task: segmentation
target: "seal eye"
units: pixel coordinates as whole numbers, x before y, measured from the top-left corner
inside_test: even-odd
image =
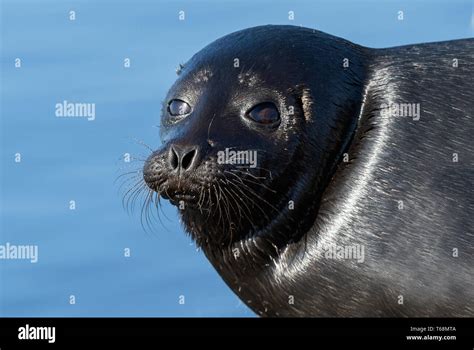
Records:
[[[191,112],[191,108],[189,104],[183,101],[178,99],[174,99],[169,102],[168,107],[168,112],[173,116],[182,116],[190,113]]]
[[[276,123],[280,119],[279,112],[277,108],[273,103],[269,102],[265,102],[259,104],[255,106],[247,113],[247,117],[256,122],[262,124],[268,125]]]

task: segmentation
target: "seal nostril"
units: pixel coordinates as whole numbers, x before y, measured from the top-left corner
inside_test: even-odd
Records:
[[[196,153],[196,149],[193,149],[183,156],[181,163],[182,168],[183,170],[187,170],[192,165],[194,157],[195,157]]]
[[[179,163],[179,159],[178,155],[174,149],[175,148],[171,147],[170,152],[169,158],[169,162],[171,166],[172,169],[174,170],[178,167]]]

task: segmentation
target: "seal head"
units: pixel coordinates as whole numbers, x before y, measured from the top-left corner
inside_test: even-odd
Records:
[[[200,246],[209,246],[213,252],[242,244],[246,241],[258,242],[278,248],[300,238],[312,224],[317,211],[320,197],[344,151],[352,138],[361,104],[364,77],[363,50],[340,38],[341,47],[335,48],[327,35],[313,30],[287,26],[263,26],[233,33],[213,42],[194,56],[180,69],[179,76],[166,97],[162,111],[161,134],[163,146],[149,157],[144,168],[144,178],[148,186],[179,207],[186,228]],[[341,61],[350,53],[352,62],[349,72],[335,66],[328,57]],[[308,50],[307,35],[313,36],[312,50]],[[265,248],[263,255],[269,256]]]

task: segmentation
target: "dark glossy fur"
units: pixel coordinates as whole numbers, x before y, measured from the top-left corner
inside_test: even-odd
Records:
[[[245,218],[240,220],[238,204],[249,200],[242,194],[224,217],[237,227],[228,231],[216,210],[205,212],[191,208],[181,212],[185,226],[225,281],[246,304],[262,316],[474,316],[474,221],[473,172],[474,158],[472,113],[474,109],[474,39],[404,46],[387,49],[369,49],[311,29],[288,26],[262,26],[233,33],[212,43],[197,54],[187,63],[167,99],[183,96],[196,106],[188,120],[174,125],[167,124],[165,115],[161,132],[164,146],[149,158],[144,173],[148,185],[163,195],[163,182],[171,183],[166,157],[170,144],[199,145],[199,164],[193,174],[183,180],[190,188],[211,187],[202,178],[219,176],[215,162],[215,150],[224,147],[251,147],[262,150],[261,167],[272,171],[271,178],[266,174],[264,184],[277,193],[252,188],[276,209],[259,202],[270,219],[252,204],[253,225]],[[295,106],[295,117],[282,113],[283,125],[276,131],[270,132],[243,125],[238,117],[238,105],[271,98]],[[340,246],[363,245],[365,252],[365,262],[325,258],[322,249],[327,244]],[[392,103],[420,103],[420,119],[381,115],[381,105]],[[234,71],[245,75],[242,83],[233,72],[232,61],[239,57],[242,68]],[[201,81],[193,74],[204,69],[211,74]],[[288,200],[295,201],[295,210],[288,209]],[[343,58],[349,58],[349,67],[343,68]],[[459,161],[453,163],[453,153],[458,153]],[[251,84],[254,72],[259,83]],[[217,206],[210,193],[210,206]],[[349,161],[343,162],[344,153],[348,153]],[[453,59],[458,59],[458,67],[453,67]],[[456,247],[459,256],[452,256]]]

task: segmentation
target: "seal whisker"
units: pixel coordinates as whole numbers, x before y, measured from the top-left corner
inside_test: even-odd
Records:
[[[243,181],[247,181],[248,182],[264,188],[265,189],[273,193],[276,193],[276,191],[270,188],[263,183],[259,182],[256,182],[246,178],[237,176],[237,175],[232,172],[227,171],[223,171],[230,174],[236,176]],[[238,169],[237,172],[239,172]]]
[[[152,190],[148,190],[145,199],[142,204],[141,209],[140,219],[142,227],[143,228],[145,232],[149,233],[148,229],[150,229],[152,232],[152,228],[150,224],[149,218],[147,214],[147,209],[145,209],[149,206],[150,200],[151,197],[152,199]],[[146,228],[145,226],[146,223]]]
[[[211,208],[213,204],[212,203],[212,198],[211,194],[210,187],[208,187],[208,191],[207,191],[209,195],[207,198],[207,205],[210,209]],[[206,220],[208,220],[212,213],[212,210],[209,210]]]
[[[141,168],[138,169],[133,171],[126,172],[117,176],[113,183],[116,184],[118,180],[123,179],[121,178],[126,177],[132,175],[139,176],[142,172]]]
[[[228,171],[234,172],[238,172],[244,175],[247,175],[255,179],[256,180],[266,180],[267,178],[268,177],[258,176],[257,176],[251,173],[247,170],[248,171],[244,171],[237,169],[231,169]]]
[[[133,186],[130,187],[125,193],[122,198],[122,205],[129,213],[130,205],[129,207],[130,200],[137,191],[140,191],[146,189],[146,185],[144,184],[142,179],[138,179]]]
[[[129,190],[131,186],[132,188],[135,184],[144,182],[142,176],[137,174],[137,175],[134,176],[132,175],[126,178],[124,178],[118,186],[117,191],[120,194],[124,195],[126,192],[122,194],[123,191],[127,191],[124,189],[128,188]]]
[[[248,214],[245,214],[245,218],[249,221],[252,226],[252,227],[256,228],[257,227],[251,218],[252,212],[243,199],[236,193],[232,187],[229,187],[228,190],[232,192],[235,196],[236,198],[240,200],[243,205],[247,210]]]
[[[141,186],[137,188],[129,195],[129,196],[127,200],[127,208],[130,207],[130,211],[133,213],[135,209],[135,204],[139,197],[143,194],[148,192],[148,188],[145,186]]]
[[[155,151],[148,145],[143,141],[141,140],[139,140],[135,138],[131,139],[136,142],[138,144],[145,147],[146,148],[152,153]]]
[[[233,233],[232,232],[231,225],[230,214],[228,206],[227,199],[225,195],[222,191],[222,189],[218,183],[216,183],[218,190],[219,191],[215,191],[216,197],[219,195],[220,201],[218,199],[218,206],[220,209],[220,202],[222,202],[222,210],[221,212],[219,208],[219,216],[217,226],[219,226],[219,224],[222,220],[222,229],[223,233],[228,232],[232,238]],[[226,222],[227,222],[229,226],[228,230],[226,230],[226,225],[225,227]],[[226,214],[227,220],[228,221],[224,220],[224,215],[222,214]]]
[[[220,193],[220,189],[218,185],[219,184],[213,184],[212,186],[214,189],[214,193],[216,194],[217,200],[217,210],[218,218],[217,225],[218,227],[220,223],[222,218],[221,206]],[[219,193],[218,191],[217,189],[219,189]]]
[[[235,183],[230,179],[226,179],[228,184],[232,186],[237,190],[250,201],[250,203],[258,208],[261,212],[265,218],[269,219],[268,213],[253,199],[248,196],[249,195],[244,192],[244,189],[248,189],[248,186],[244,184],[242,185],[243,184],[237,185],[239,184]]]
[[[223,191],[227,192],[229,196],[229,203],[232,208],[233,209],[237,209],[239,216],[238,214],[239,225],[241,221],[243,215],[242,210],[238,204],[238,202],[236,202],[234,197],[230,191],[225,187],[222,187]],[[235,208],[233,204],[231,203],[234,202],[235,206]]]
[[[253,194],[260,200],[265,203],[270,207],[276,211],[280,211],[279,210],[265,199],[259,194],[255,192],[252,188],[244,183],[242,178],[238,176],[235,177],[240,181],[240,182],[242,186],[246,186],[244,187]],[[233,175],[235,175],[234,173]]]
[[[161,207],[160,198],[161,196],[159,192],[155,192],[155,195],[154,200],[153,200],[156,211],[156,215],[160,223],[165,230],[169,231],[169,230],[161,219],[160,212],[170,221],[171,221],[164,213]]]
[[[231,235],[232,238],[232,217],[230,211],[229,199],[227,197],[224,192],[221,191],[223,202],[223,207],[227,218],[227,222],[229,226],[229,231],[228,231]],[[225,221],[224,222],[225,224]]]

